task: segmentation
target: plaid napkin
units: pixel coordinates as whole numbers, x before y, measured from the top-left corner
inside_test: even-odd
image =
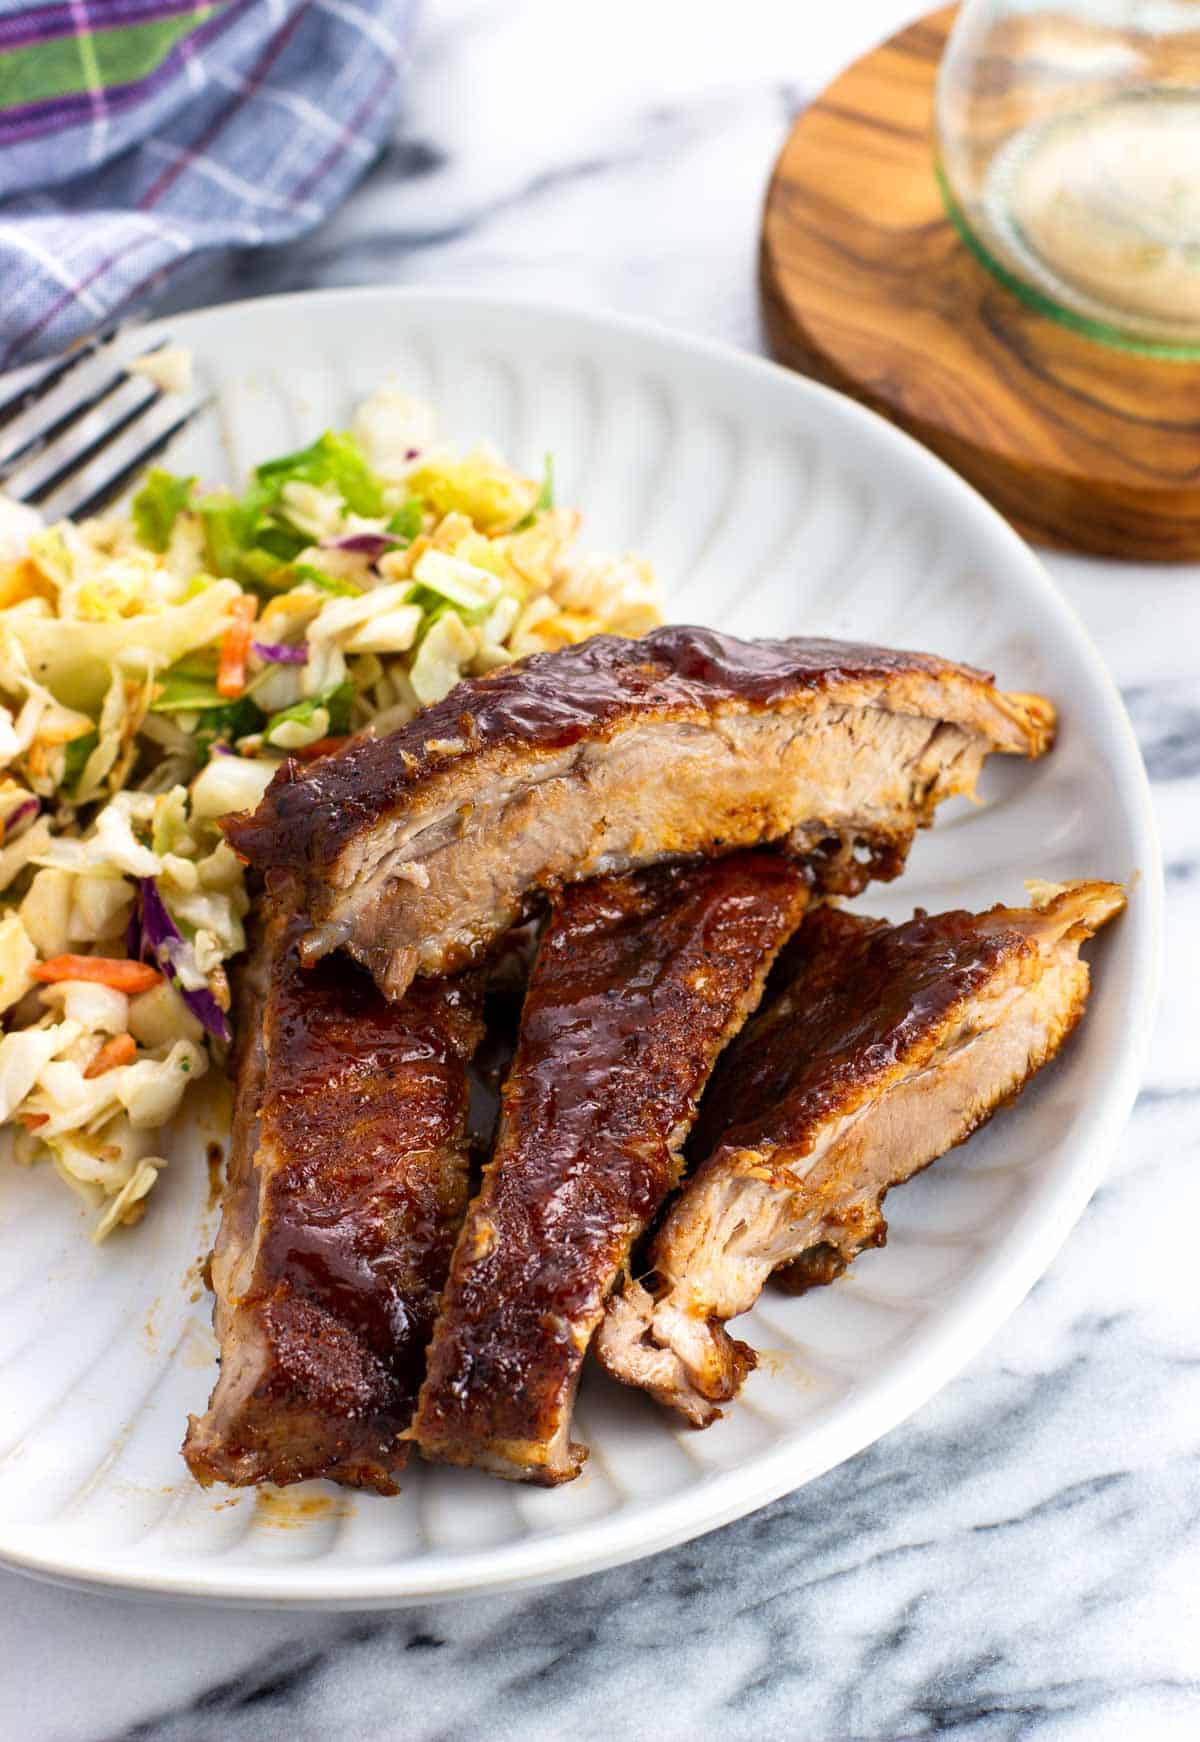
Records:
[[[415,0],[65,0],[35,5],[0,2],[0,369],[55,350],[145,302],[175,269],[216,249],[282,243],[319,224],[373,159],[395,119]]]

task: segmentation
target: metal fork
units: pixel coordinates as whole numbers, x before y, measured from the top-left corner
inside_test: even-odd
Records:
[[[204,407],[206,402],[191,394],[166,393],[145,377],[127,372],[129,363],[167,345],[167,337],[148,338],[135,330],[117,329],[96,336],[69,353],[0,376],[0,489],[9,497],[37,507],[47,520],[84,516],[106,506]]]

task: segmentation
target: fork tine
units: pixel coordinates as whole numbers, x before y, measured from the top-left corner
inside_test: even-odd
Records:
[[[128,362],[158,346],[138,345],[119,332],[86,349],[79,363],[72,353],[69,366],[26,389],[27,402],[0,428],[0,476],[10,471],[18,460],[55,439],[61,432],[123,383]]]
[[[157,394],[147,412],[128,421],[116,440],[105,444],[87,463],[45,494],[37,505],[48,521],[87,515],[101,510],[212,401]]]
[[[76,363],[75,359],[66,360],[60,357],[49,361],[44,360],[7,373],[0,380],[0,421],[17,413],[28,401],[42,393]]]
[[[160,390],[144,378],[133,377],[122,380],[90,409],[73,421],[61,436],[33,450],[5,480],[5,492],[18,501],[36,504],[68,472],[76,470],[100,447],[114,437],[160,397]]]
[[[46,393],[51,386],[115,338],[118,331],[115,327],[92,336],[65,353],[27,365],[0,375],[0,424],[6,424],[34,399]]]

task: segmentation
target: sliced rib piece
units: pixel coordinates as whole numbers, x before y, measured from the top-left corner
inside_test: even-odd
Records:
[[[716,1055],[758,1001],[771,960],[800,917],[809,892],[801,872],[778,855],[748,854],[696,866],[658,869],[573,886],[553,908],[526,995],[517,1054],[503,1094],[500,1139],[458,1243],[412,1431],[426,1457],[485,1468],[508,1477],[550,1484],[575,1476],[586,1452],[570,1442],[571,1412],[584,1355],[608,1294],[634,1242],[678,1178],[681,1147]]]
[[[742,1035],[721,1064],[697,1134],[708,1155],[672,1206],[650,1249],[654,1291],[631,1279],[612,1301],[595,1347],[606,1370],[706,1426],[755,1364],[752,1350],[728,1336],[723,1322],[751,1308],[771,1272],[786,1265],[796,1289],[833,1279],[864,1246],[883,1243],[887,1229],[880,1209],[885,1193],[964,1140],[1055,1054],[1083,1012],[1090,980],[1079,945],[1124,906],[1124,894],[1116,884],[1084,882],[1040,889],[1033,908],[925,916],[894,928],[827,908],[808,914],[791,948],[792,984]]]
[[[306,960],[344,944],[394,998],[415,975],[436,975],[464,966],[521,917],[536,894],[592,875],[776,842],[817,857],[823,886],[847,893],[901,869],[914,831],[946,796],[972,790],[985,755],[992,750],[1039,756],[1052,741],[1054,710],[1041,698],[1001,694],[984,673],[930,656],[822,640],[741,641],[706,629],[670,626],[635,642],[605,635],[462,684],[395,735],[359,741],[306,767],[286,764],[256,812],[229,819],[224,827],[235,848],[313,919]]]
[[[302,971],[295,945],[300,923],[269,918],[244,988],[229,1185],[211,1269],[222,1367],[207,1414],[191,1418],[183,1455],[200,1483],[288,1483],[317,1476],[392,1493],[408,1449],[396,1436],[407,1426],[424,1367],[424,1353],[469,1193],[466,1132],[467,1064],[481,1033],[475,979],[421,983],[401,1004],[388,1004],[365,974],[342,956]]]

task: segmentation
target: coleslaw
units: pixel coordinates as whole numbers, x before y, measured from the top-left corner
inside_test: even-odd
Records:
[[[324,755],[354,733],[392,731],[460,681],[604,630],[634,637],[661,621],[655,577],[644,561],[574,554],[579,514],[556,505],[551,459],[540,480],[519,474],[488,448],[460,454],[436,442],[429,411],[389,384],[359,408],[348,431],[327,431],[308,447],[260,465],[242,494],[154,468],[123,511],[46,527],[35,512],[0,497],[0,1123],[11,1126],[17,1162],[49,1161],[96,1215],[93,1240],[138,1220],[163,1165],[160,1133],[191,1085],[224,1058],[231,1039],[229,965],[244,948],[249,901],[240,864],[216,826],[223,813],[254,807],[283,759]]]

